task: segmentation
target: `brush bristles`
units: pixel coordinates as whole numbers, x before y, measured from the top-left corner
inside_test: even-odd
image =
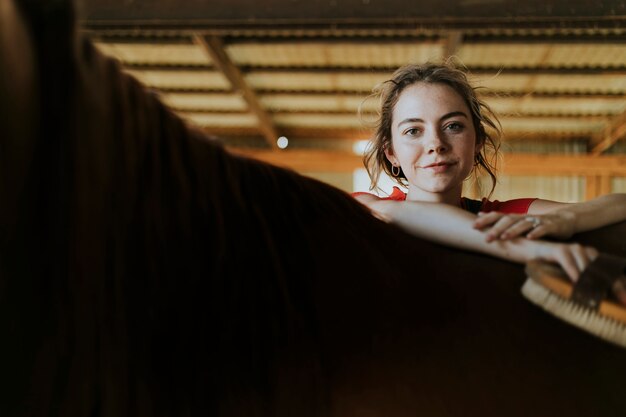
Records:
[[[563,298],[557,295],[531,279],[527,279],[521,290],[522,294],[528,299],[548,312],[571,324],[607,341],[626,348],[626,325],[611,318],[601,315],[595,311]]]

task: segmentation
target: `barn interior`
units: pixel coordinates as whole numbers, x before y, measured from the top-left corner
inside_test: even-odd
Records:
[[[372,133],[371,124],[376,118],[376,99],[368,98],[374,86],[388,79],[396,67],[409,63],[452,61],[465,68],[487,103],[499,114],[504,133],[495,199],[533,196],[562,201],[581,201],[612,192],[626,192],[626,3],[612,0],[566,0],[513,2],[494,0],[424,0],[417,2],[394,0],[252,0],[174,1],[84,0],[79,11],[81,30],[105,53],[118,59],[125,70],[134,75],[188,122],[223,140],[228,149],[315,177],[349,192],[367,190],[369,182],[360,157]],[[471,185],[465,193],[475,198],[486,191]],[[385,177],[380,184],[382,194],[389,192],[392,182]]]
[[[72,50],[65,20],[52,13],[70,0],[23,1],[35,9],[23,25],[11,8],[14,2],[0,0],[0,73],[17,76],[0,76],[0,174],[0,269],[3,388],[0,393],[0,416],[174,416],[178,415],[365,416],[389,415],[482,416],[626,416],[623,382],[626,352],[548,314],[519,294],[527,274],[522,259],[498,258],[412,236],[373,217],[344,193],[290,173],[229,155],[164,114],[151,95],[159,96],[181,118],[221,141],[231,152],[293,169],[349,192],[367,190],[361,154],[370,137],[377,104],[368,98],[372,88],[405,63],[451,60],[467,68],[482,97],[498,112],[505,132],[496,199],[529,196],[576,202],[609,193],[626,192],[626,5],[625,1],[545,0],[423,0],[419,3],[394,0],[78,0],[79,31],[146,86],[148,95],[85,44]],[[592,218],[606,220],[608,211],[622,216],[619,224],[577,234],[574,241],[626,258],[626,226],[620,201]],[[600,276],[608,294],[605,269],[595,264],[588,276]],[[485,192],[472,186],[465,191],[471,198]],[[534,213],[523,221],[541,221]],[[381,192],[391,191],[388,178]]]

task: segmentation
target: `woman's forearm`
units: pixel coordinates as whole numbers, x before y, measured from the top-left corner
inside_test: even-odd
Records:
[[[593,259],[597,256],[598,252],[593,248],[570,243],[560,243],[537,240],[520,237],[502,240],[487,241],[484,228],[475,228],[476,216],[457,207],[439,203],[416,202],[410,201],[399,202],[379,199],[373,196],[363,196],[358,198],[363,203],[367,205],[377,216],[397,225],[413,235],[445,245],[461,249],[482,253],[514,262],[524,263],[534,259],[541,259],[559,264],[572,280],[576,280],[580,274]]]
[[[473,227],[475,216],[457,207],[438,203],[416,202],[401,202],[381,200],[370,206],[392,223],[396,224],[412,234],[442,244],[462,249],[474,251],[516,262],[525,262],[537,256],[538,249],[541,243],[521,238],[517,239],[487,242],[484,232]]]
[[[558,214],[571,221],[573,226],[573,233],[584,232],[626,220],[626,194],[608,194],[586,202],[567,205],[554,211],[554,214]]]

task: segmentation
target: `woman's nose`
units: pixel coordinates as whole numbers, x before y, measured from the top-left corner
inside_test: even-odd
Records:
[[[439,133],[435,131],[429,138],[427,145],[427,149],[428,153],[443,153],[447,151],[448,147],[444,141],[441,138]]]

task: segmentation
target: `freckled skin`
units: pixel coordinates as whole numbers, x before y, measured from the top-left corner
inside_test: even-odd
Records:
[[[419,83],[408,87],[402,92],[394,109],[391,128],[392,138],[392,148],[386,150],[387,158],[393,163],[401,167],[409,183],[408,200],[430,201],[459,205],[463,183],[473,168],[475,155],[480,151],[480,146],[476,144],[475,128],[471,118],[471,113],[463,98],[450,87],[444,84]],[[445,164],[434,167],[428,166],[440,162]]]

